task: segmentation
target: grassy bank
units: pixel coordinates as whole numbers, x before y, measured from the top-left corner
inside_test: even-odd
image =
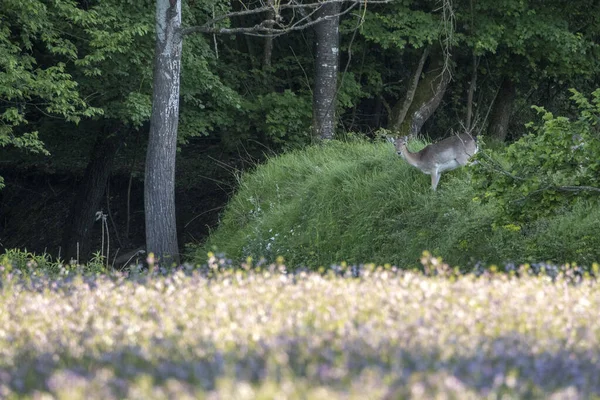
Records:
[[[212,234],[207,243],[193,252],[197,263],[205,261],[207,251],[222,252],[233,259],[262,258],[272,261],[282,255],[289,265],[315,267],[345,261],[349,263],[390,263],[404,267],[415,266],[422,251],[426,249],[442,256],[453,265],[468,267],[478,262],[490,263],[554,261],[558,263],[576,262],[588,265],[600,258],[600,211],[597,203],[582,202],[553,216],[541,218],[519,226],[508,223],[499,224],[501,209],[493,201],[482,203],[485,193],[472,187],[469,167],[443,174],[438,192],[431,192],[429,178],[400,159],[389,144],[360,142],[351,143],[333,142],[276,157],[243,177],[237,193],[222,216],[220,227]]]

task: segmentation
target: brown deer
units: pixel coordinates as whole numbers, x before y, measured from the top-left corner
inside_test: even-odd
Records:
[[[431,175],[431,184],[434,191],[436,190],[442,172],[457,168],[466,165],[471,157],[478,151],[478,146],[475,137],[468,133],[462,133],[445,139],[439,142],[431,144],[419,151],[414,153],[407,150],[408,136],[394,139],[394,142],[397,153],[403,157],[409,164],[419,169],[426,174]]]

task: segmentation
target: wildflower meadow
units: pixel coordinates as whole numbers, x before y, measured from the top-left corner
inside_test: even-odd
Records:
[[[508,273],[491,270],[462,274],[426,254],[423,271],[408,271],[389,266],[367,265],[353,268],[343,265],[317,271],[288,271],[284,265],[233,268],[214,258],[209,267],[133,273],[87,274],[65,271],[61,276],[25,275],[3,268],[0,295],[0,397],[8,399],[118,399],[202,398],[209,399],[340,399],[524,398],[577,399],[600,398],[600,292],[593,274],[568,266],[516,267]]]

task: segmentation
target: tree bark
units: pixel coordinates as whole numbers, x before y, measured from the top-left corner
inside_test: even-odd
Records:
[[[322,21],[315,25],[316,41],[315,72],[315,80],[313,92],[313,129],[316,136],[322,139],[332,139],[335,134],[336,118],[335,120],[339,50],[339,15],[341,8],[341,2],[323,4],[317,14],[317,18],[327,17]]]
[[[414,73],[403,102],[398,102],[392,110],[392,114],[390,116],[390,123],[389,125],[392,131],[398,131],[400,128],[413,101],[414,97],[422,72],[426,60],[427,60],[429,53],[429,46],[423,50],[420,60]]]
[[[493,107],[491,112],[490,121],[487,132],[489,137],[497,141],[504,142],[507,136],[509,123],[513,105],[516,98],[516,87],[510,78],[505,76],[501,84],[500,88],[494,101]]]
[[[175,173],[177,138],[179,114],[179,98],[182,42],[181,31],[181,0],[156,0],[156,33],[157,37],[155,51],[153,87],[153,102],[146,162],[144,195],[145,199],[146,249],[148,254],[153,252],[160,265],[179,264],[179,253],[177,237],[175,207]]]
[[[87,262],[91,253],[91,234],[95,220],[95,215],[100,208],[117,150],[122,142],[122,135],[117,132],[109,132],[108,136],[102,133],[98,134],[92,153],[81,183],[73,200],[66,226],[63,232],[63,239],[64,259],[68,262],[73,259],[79,262]]]
[[[399,134],[403,136],[408,135],[415,135],[419,133],[423,125],[433,114],[441,102],[451,78],[450,73],[446,66],[446,61],[444,55],[440,46],[435,46],[430,53],[429,65],[422,80],[418,83],[413,100],[407,112],[407,116],[401,124],[398,130]]]
[[[477,74],[478,64],[479,64],[477,56],[473,53],[472,73],[471,80],[469,86],[468,96],[467,101],[467,112],[465,122],[465,127],[468,133],[471,131],[471,127],[473,116],[474,101],[473,101],[475,90],[476,92]]]

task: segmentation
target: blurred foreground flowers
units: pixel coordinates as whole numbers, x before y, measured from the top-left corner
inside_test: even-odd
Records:
[[[4,274],[0,291],[0,398],[57,398],[61,399],[120,398],[142,399],[163,398],[251,399],[255,398],[366,399],[496,398],[503,395],[531,398],[588,398],[600,396],[600,289],[595,279],[573,268],[522,267],[505,274],[492,271],[463,275],[425,253],[422,260],[426,274],[368,265],[360,270],[343,265],[325,271],[288,273],[282,264],[259,270],[225,268],[216,258],[206,270],[183,269],[164,274],[110,275],[21,278]]]

